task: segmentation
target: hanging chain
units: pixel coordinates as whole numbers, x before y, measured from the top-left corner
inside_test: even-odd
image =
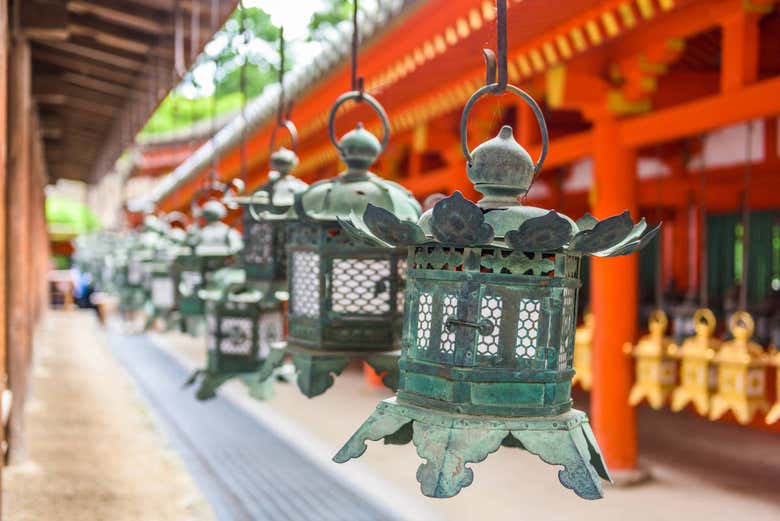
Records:
[[[246,18],[244,1],[240,0],[239,4],[241,11],[240,21],[243,39],[245,45],[244,50],[243,62],[241,66],[240,75],[240,89],[242,98],[241,113],[242,122],[241,131],[240,166],[240,177],[245,186],[247,181],[246,128],[247,123],[245,111],[247,102],[246,83],[246,69],[248,60],[250,37],[249,32],[246,27]]]
[[[217,102],[219,89],[218,74],[220,64],[219,55],[215,61],[214,84],[214,89],[210,109],[210,139],[213,139],[216,133],[216,120]],[[212,35],[216,34],[219,16],[220,6],[220,0],[211,0],[210,25],[210,30]],[[210,185],[212,185],[216,182],[218,163],[217,153],[211,153],[211,166],[209,174]]]
[[[654,289],[656,309],[664,311],[663,277],[664,273],[663,264],[664,245],[662,239],[658,243],[655,269],[656,273]],[[663,176],[659,175],[657,179],[656,210],[658,213],[658,219],[661,220],[663,193],[662,180]],[[659,159],[661,155],[660,146],[657,145],[655,154]]]
[[[358,17],[358,8],[359,10],[358,0],[353,0],[353,18],[352,16],[353,28],[351,66],[351,89],[360,93],[361,100],[364,90],[364,78],[358,76],[358,53],[360,42],[360,35]]]
[[[708,284],[708,276],[707,239],[707,174],[705,158],[704,135],[700,135],[701,146],[702,168],[700,178],[699,221],[699,234],[698,241],[700,278],[699,279],[699,291],[700,307],[707,308],[709,303]]]
[[[750,220],[749,197],[751,184],[752,138],[752,121],[748,121],[746,132],[746,161],[744,177],[744,187],[742,205],[742,269],[740,285],[739,302],[739,309],[743,311],[747,311],[748,288],[748,280],[749,246]]]
[[[282,25],[279,31],[279,53],[280,59],[278,75],[278,80],[280,88],[277,111],[277,126],[282,125],[285,118],[284,110],[285,100],[284,71],[285,73],[285,51],[284,28]]]

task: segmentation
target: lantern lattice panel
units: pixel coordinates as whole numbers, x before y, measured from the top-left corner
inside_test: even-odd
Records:
[[[151,289],[151,299],[154,306],[158,309],[171,309],[175,307],[175,300],[176,292],[173,278],[169,276],[154,276],[152,280]]]
[[[333,311],[341,313],[376,315],[389,313],[392,303],[387,282],[390,277],[391,265],[389,260],[360,259],[342,259],[336,258],[333,262],[332,305]]]
[[[430,342],[432,325],[432,294],[423,292],[419,296],[417,320],[417,337],[415,346],[418,351],[427,349]]]
[[[518,320],[515,352],[519,358],[530,359],[536,358],[537,350],[537,342],[539,330],[539,322],[541,306],[541,301],[534,299],[525,299],[520,299],[520,307],[518,315]]]
[[[253,330],[252,318],[226,317],[222,317],[220,325],[222,338],[220,346],[222,353],[229,355],[248,355],[252,352]]]
[[[502,317],[502,309],[503,301],[500,296],[483,296],[480,305],[482,318],[490,320],[494,325],[492,331],[485,335],[478,335],[477,352],[479,356],[491,358],[499,355],[499,336]]]
[[[293,315],[301,315],[306,317],[315,318],[320,315],[320,255],[314,252],[297,251],[292,254],[292,311]]]
[[[443,299],[442,308],[442,317],[440,341],[440,350],[443,355],[451,355],[454,353],[456,336],[455,331],[447,328],[446,323],[449,318],[457,318],[457,297],[453,295],[448,295]]]
[[[258,358],[263,359],[267,357],[270,351],[272,343],[284,340],[284,319],[281,312],[276,311],[274,312],[265,312],[260,315],[258,326],[259,345]]]
[[[403,249],[392,250],[364,244],[354,240],[336,223],[326,221],[303,225],[299,223],[286,229],[289,239],[288,257],[290,272],[289,343],[309,348],[339,351],[377,351],[398,349],[401,326],[405,266],[400,261],[405,256]]]
[[[272,224],[267,222],[257,222],[251,221],[244,223],[244,248],[242,253],[245,263],[263,265],[273,262],[274,258],[274,228]]]

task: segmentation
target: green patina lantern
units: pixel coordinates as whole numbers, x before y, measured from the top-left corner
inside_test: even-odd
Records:
[[[191,254],[191,248],[187,243],[187,232],[183,229],[170,226],[154,262],[151,277],[150,301],[153,309],[150,319],[150,323],[158,319],[163,319],[166,323],[166,328],[170,327],[177,313],[178,305],[178,293],[176,288],[177,270],[175,259],[181,255],[187,255]]]
[[[196,397],[201,400],[213,398],[218,387],[232,378],[243,376],[254,398],[264,399],[270,397],[271,381],[260,382],[255,378],[248,378],[251,373],[259,371],[270,349],[271,343],[283,340],[283,323],[282,312],[273,296],[265,294],[247,279],[244,270],[239,268],[224,268],[215,272],[206,288],[199,290],[199,296],[205,302],[207,331],[207,367],[194,373],[189,382],[194,383],[198,378],[202,377]]]
[[[147,302],[151,284],[152,265],[161,239],[160,233],[162,226],[158,218],[152,215],[146,215],[141,230],[128,236],[123,253],[117,256],[119,300],[120,311],[127,316],[143,309]]]
[[[339,464],[364,454],[367,439],[396,444],[413,442],[425,462],[416,473],[424,496],[451,497],[473,482],[473,473],[467,464],[480,462],[501,446],[523,448],[550,464],[565,467],[559,473],[560,482],[585,499],[602,498],[600,479],[610,479],[585,413],[571,408],[572,358],[581,257],[588,255],[607,257],[628,254],[640,248],[653,238],[659,227],[648,230],[644,220],[635,225],[627,213],[599,221],[588,215],[576,222],[557,212],[523,205],[518,199],[526,194],[544,161],[548,143],[546,126],[540,109],[530,96],[511,84],[504,87],[530,105],[541,127],[542,153],[536,165],[514,138],[511,127],[504,126],[497,136],[469,152],[466,142],[466,127],[470,108],[482,95],[501,91],[497,82],[479,89],[466,104],[460,125],[468,176],[484,197],[475,205],[457,193],[438,202],[415,223],[406,216],[372,205],[349,228],[361,238],[394,248],[408,247],[408,267],[399,386],[396,397],[383,401],[334,458]]]
[[[230,203],[237,203],[242,207],[244,228],[244,248],[241,253],[242,264],[240,268],[226,268],[215,273],[214,281],[198,293],[206,304],[206,316],[209,344],[206,368],[195,374],[203,377],[197,396],[200,400],[211,398],[222,383],[234,377],[242,377],[249,385],[250,393],[257,398],[268,398],[271,390],[271,379],[260,380],[249,375],[260,370],[272,343],[281,341],[284,337],[283,303],[287,300],[285,261],[285,226],[289,220],[286,214],[293,204],[295,194],[309,186],[288,174],[299,161],[293,151],[281,148],[271,155],[271,169],[268,182],[248,197],[230,197]],[[290,130],[295,144],[295,128],[291,122],[286,121],[282,124]]]
[[[286,246],[287,242],[286,227],[294,216],[289,211],[293,204],[295,196],[308,188],[308,184],[289,174],[298,163],[298,158],[294,151],[281,147],[270,155],[271,170],[268,175],[268,181],[249,197],[237,199],[243,210],[242,214],[244,245],[242,256],[243,267],[249,280],[276,283],[278,291],[286,288],[287,277]],[[291,122],[287,121],[285,125],[295,137],[295,129]]]
[[[291,356],[296,369],[298,386],[306,396],[313,397],[325,392],[352,359],[363,360],[380,372],[386,373],[385,384],[394,387],[397,352],[400,346],[401,316],[403,303],[405,252],[403,248],[386,248],[357,239],[346,232],[339,223],[362,213],[369,204],[383,208],[405,219],[417,219],[421,208],[410,192],[398,184],[384,180],[368,170],[388,143],[389,127],[383,107],[372,97],[357,90],[341,95],[331,110],[329,124],[330,136],[348,169],[334,178],[317,182],[296,198],[295,205],[287,217],[298,219],[287,227],[287,270],[289,279],[288,334],[287,342],[273,347],[260,378],[269,377],[272,369],[280,364],[286,353]],[[348,100],[366,101],[380,116],[385,130],[383,143],[359,124],[337,142],[333,125],[337,109]]]
[[[217,200],[210,200],[203,205],[202,216],[207,223],[202,227],[192,227],[189,231],[187,243],[192,247],[192,254],[181,255],[176,258],[177,284],[179,303],[179,312],[181,316],[183,329],[192,334],[196,334],[205,312],[205,305],[198,293],[209,281],[215,271],[233,263],[236,255],[242,248],[241,234],[220,221],[226,214],[225,206]]]

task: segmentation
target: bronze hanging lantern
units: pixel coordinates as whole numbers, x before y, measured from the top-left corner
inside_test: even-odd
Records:
[[[314,397],[326,391],[351,360],[362,360],[383,376],[383,383],[394,389],[397,381],[397,353],[400,346],[401,318],[404,291],[405,253],[402,248],[388,248],[356,238],[342,227],[354,215],[361,215],[370,204],[392,212],[403,220],[416,221],[422,208],[410,192],[398,184],[384,180],[368,170],[385,148],[389,139],[390,127],[385,111],[376,99],[364,92],[362,78],[357,77],[357,59],[359,43],[358,0],[353,3],[352,73],[351,90],[338,98],[331,109],[328,126],[330,139],[348,169],[334,178],[317,182],[297,196],[288,217],[295,220],[287,227],[287,271],[290,297],[287,316],[288,339],[272,349],[260,375],[261,380],[269,377],[289,354],[296,369],[298,387],[307,397]],[[338,109],[349,100],[367,104],[379,115],[383,129],[382,143],[360,124],[337,141],[334,123]]]
[[[389,136],[389,123],[381,105],[370,95],[355,90],[340,96],[331,110],[329,123],[330,137],[348,169],[336,177],[315,183],[297,197],[290,216],[296,219],[287,228],[287,267],[289,280],[288,341],[272,350],[261,377],[266,379],[289,353],[298,372],[297,385],[306,396],[313,397],[325,392],[352,359],[364,360],[379,372],[391,372],[396,360],[391,354],[399,348],[405,262],[403,249],[368,244],[347,233],[340,223],[362,213],[369,204],[384,208],[409,221],[417,220],[421,208],[410,192],[399,185],[382,179],[368,170],[386,146]],[[382,142],[360,125],[336,141],[334,122],[338,108],[349,100],[364,101],[379,114],[384,128],[384,137]],[[393,386],[393,375],[388,373],[384,383]]]
[[[416,474],[424,496],[449,498],[473,482],[473,472],[467,464],[479,462],[502,446],[523,448],[548,463],[565,467],[558,473],[561,483],[585,499],[602,498],[600,479],[610,479],[585,413],[571,408],[572,359],[580,262],[584,255],[606,257],[630,254],[646,244],[658,229],[648,230],[644,220],[635,225],[627,213],[599,221],[588,215],[576,222],[557,212],[523,205],[518,199],[526,194],[542,165],[548,148],[547,128],[541,110],[530,96],[513,85],[506,85],[505,51],[496,83],[494,54],[487,50],[489,84],[477,91],[466,104],[461,121],[461,137],[469,178],[484,197],[475,205],[457,192],[439,202],[416,223],[372,204],[352,222],[364,240],[408,249],[408,268],[398,395],[380,403],[375,411],[333,458],[339,464],[364,454],[367,439],[396,444],[413,443],[425,462]],[[486,94],[506,91],[521,97],[532,109],[541,128],[542,152],[536,165],[525,150],[514,140],[511,127],[503,126],[497,137],[469,152],[466,139],[468,115],[475,102]],[[499,37],[506,34],[506,5],[498,2]]]
[[[201,375],[202,379],[196,395],[198,399],[214,398],[216,389],[225,382],[236,377],[243,378],[255,398],[265,399],[271,396],[271,380],[253,377],[261,368],[269,352],[271,344],[284,340],[283,304],[287,301],[285,261],[285,227],[288,221],[286,214],[293,204],[294,195],[306,188],[307,184],[289,175],[298,161],[294,151],[281,147],[271,155],[271,169],[268,182],[248,197],[234,197],[229,200],[241,206],[243,215],[244,248],[241,253],[242,265],[216,271],[211,283],[199,291],[199,297],[205,302],[208,344],[207,366],[193,375],[191,383]],[[297,141],[294,125],[288,120],[283,123],[293,137],[293,149]]]
[[[202,227],[195,227],[190,230],[188,241],[192,249],[192,254],[178,256],[176,261],[178,275],[179,313],[181,314],[183,330],[196,335],[205,312],[205,306],[198,293],[209,281],[215,271],[233,263],[236,255],[242,248],[241,234],[220,221],[226,214],[225,206],[217,200],[209,200],[203,205],[202,216],[207,223]]]

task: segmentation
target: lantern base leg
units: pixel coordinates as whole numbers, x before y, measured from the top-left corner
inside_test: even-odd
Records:
[[[301,352],[293,353],[293,363],[297,372],[297,383],[299,388],[304,395],[311,398],[322,394],[333,385],[336,376],[340,375],[349,363],[350,357],[338,354],[316,354]]]
[[[703,416],[707,416],[709,411],[710,401],[709,391],[706,387],[698,388],[691,386],[684,387],[682,386],[674,390],[671,397],[671,403],[670,407],[672,411],[677,412],[681,411],[689,404],[693,405],[697,413]]]
[[[427,462],[418,467],[417,476],[423,494],[429,497],[445,498],[454,496],[473,482],[473,471],[466,465],[482,461],[501,446],[521,448],[538,456],[548,464],[564,466],[558,475],[560,482],[584,499],[600,499],[603,495],[600,479],[611,480],[585,413],[574,409],[553,417],[503,417],[462,415],[427,409],[401,402],[394,397],[380,403],[374,412],[334,457],[335,462],[342,463],[365,453],[367,440],[377,441],[383,439],[385,443],[402,444],[412,441],[418,453]]]
[[[712,397],[709,416],[709,420],[716,420],[723,416],[726,412],[731,411],[738,422],[742,424],[747,424],[751,422],[756,414],[760,412],[766,412],[770,409],[767,401],[763,398],[755,398],[737,397],[721,394],[717,394]]]
[[[310,398],[323,394],[333,385],[336,376],[340,375],[347,366],[351,360],[362,360],[369,364],[377,373],[382,374],[382,382],[389,388],[393,390],[397,389],[399,375],[398,368],[399,351],[384,352],[330,351],[308,349],[287,343],[280,342],[272,346],[264,364],[258,375],[258,380],[262,381],[271,378],[275,370],[283,363],[285,356],[290,355],[297,374],[296,382],[302,393]]]

